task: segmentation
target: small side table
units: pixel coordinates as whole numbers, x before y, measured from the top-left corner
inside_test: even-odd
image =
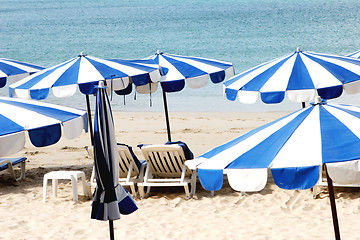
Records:
[[[53,196],[55,197],[57,196],[58,180],[59,179],[67,179],[71,180],[72,185],[73,197],[74,202],[78,202],[78,179],[80,179],[82,183],[84,195],[90,197],[90,190],[85,180],[85,175],[83,171],[53,171],[48,173],[47,172],[44,176],[43,181],[43,200],[44,204],[46,202],[47,184],[48,180],[52,179],[52,184]]]

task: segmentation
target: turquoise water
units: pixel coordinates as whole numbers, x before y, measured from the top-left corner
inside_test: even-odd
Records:
[[[159,49],[168,53],[206,57],[232,62],[237,73],[269,60],[282,56],[294,51],[299,46],[304,50],[345,55],[360,49],[360,21],[359,16],[360,2],[356,0],[319,0],[315,1],[301,0],[238,0],[218,1],[212,0],[190,1],[140,0],[104,1],[86,0],[68,1],[0,0],[0,57],[15,59],[49,67],[77,56],[82,51],[89,55],[104,58],[140,59],[153,54]],[[247,105],[237,102],[230,102],[222,97],[222,84],[216,85],[210,84],[203,89],[187,89],[179,93],[168,94],[169,110],[174,111],[290,111],[298,109],[301,104],[288,102],[269,106],[259,102],[253,105]],[[149,108],[149,96],[136,94],[136,101],[133,95],[127,97],[124,105],[124,98],[114,94],[112,104],[114,110],[135,111],[163,111],[161,91],[151,95],[153,106]],[[61,99],[50,96],[46,101],[85,109],[85,97],[78,92],[75,96]],[[335,101],[360,105],[360,95],[344,95]],[[7,96],[7,88],[0,89],[0,95]]]

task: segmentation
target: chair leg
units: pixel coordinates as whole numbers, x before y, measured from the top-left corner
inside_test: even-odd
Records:
[[[136,192],[135,185],[130,185],[131,192],[133,197],[135,198],[137,194]]]
[[[16,180],[16,178],[13,168],[13,166],[11,162],[8,162],[8,170],[13,179]]]
[[[80,176],[80,177],[82,183],[83,191],[84,195],[88,197],[89,199],[90,197],[90,190],[88,184],[87,184],[85,179],[85,175],[83,172]]]
[[[21,180],[25,178],[25,161],[20,163],[21,173],[19,180]]]
[[[142,199],[143,199],[145,195],[144,190],[144,186],[138,186],[140,197]]]
[[[52,186],[53,196],[56,197],[57,197],[58,182],[58,179],[52,179]]]
[[[311,190],[313,194],[313,197],[315,200],[320,193],[320,187],[317,185],[316,185],[311,189],[313,190]]]
[[[191,198],[194,194],[195,196],[196,189],[197,173],[196,169],[195,171],[194,169],[191,177]]]
[[[147,186],[146,196],[147,195],[150,193],[151,187],[152,186]]]
[[[76,202],[78,201],[78,193],[77,178],[76,179],[74,175],[73,175],[71,175],[72,188],[73,194],[73,201]]]
[[[188,199],[192,198],[191,197],[189,190],[188,184],[184,185],[184,187],[186,195],[187,200]]]
[[[44,175],[43,184],[43,202],[46,203],[46,198],[47,188],[47,184],[48,180]]]

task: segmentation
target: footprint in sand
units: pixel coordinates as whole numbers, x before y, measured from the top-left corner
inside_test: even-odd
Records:
[[[294,194],[285,202],[285,206],[281,206],[281,209],[287,212],[291,210],[291,211],[295,210],[300,206],[299,202],[301,201],[300,198],[300,192],[296,190],[295,190]]]
[[[26,150],[25,155],[35,155],[41,153],[38,151],[27,151]]]

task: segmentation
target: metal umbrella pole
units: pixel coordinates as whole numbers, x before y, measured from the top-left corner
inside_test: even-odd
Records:
[[[167,104],[166,92],[163,90],[162,89],[163,93],[163,101],[164,105],[165,115],[167,130],[168,141],[172,142],[171,141],[171,135],[169,118]]]
[[[340,233],[338,220],[336,207],[335,198],[334,192],[332,179],[329,176],[326,165],[325,163],[325,169],[327,180],[329,195],[331,208],[332,214],[333,223],[334,229],[335,238],[336,240],[340,240]]]
[[[85,95],[86,97],[87,110],[88,118],[89,128],[91,144],[93,147],[94,143],[93,128],[92,124],[92,120],[90,104],[89,95],[87,94]]]

